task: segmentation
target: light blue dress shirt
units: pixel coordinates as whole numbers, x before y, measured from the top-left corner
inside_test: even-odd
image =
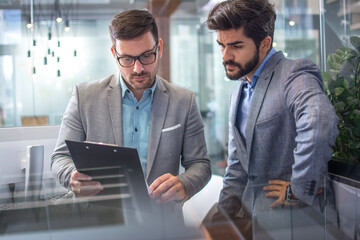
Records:
[[[152,106],[154,92],[157,84],[157,79],[151,88],[145,90],[142,97],[138,102],[134,95],[126,85],[121,76],[120,78],[120,83],[122,90],[122,110],[123,132],[123,145],[126,147],[136,148],[138,152],[140,158],[142,169],[145,176],[146,173],[147,157],[150,126]]]
[[[246,143],[245,130],[249,111],[252,97],[253,93],[255,90],[256,84],[260,74],[267,61],[277,52],[273,47],[271,50],[264,59],[255,72],[251,79],[251,84],[247,81],[245,76],[241,79],[240,80],[245,82],[243,85],[241,96],[239,100],[239,101],[236,120],[236,127],[237,127],[244,142]]]

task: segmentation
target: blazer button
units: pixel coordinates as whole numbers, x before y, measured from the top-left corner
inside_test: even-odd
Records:
[[[248,179],[251,181],[254,181],[257,177],[258,176],[250,175]]]

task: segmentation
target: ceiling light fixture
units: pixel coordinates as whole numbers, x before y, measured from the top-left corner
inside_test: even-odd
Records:
[[[65,26],[64,30],[67,32],[69,32],[71,29],[69,25],[69,21],[67,19],[65,22]]]

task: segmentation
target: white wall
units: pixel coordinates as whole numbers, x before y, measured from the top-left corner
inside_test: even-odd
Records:
[[[51,178],[52,176],[50,170],[50,158],[55,146],[59,130],[59,126],[37,126],[35,127],[27,127],[5,128],[0,128],[0,185],[11,183],[23,182],[25,179],[25,171],[21,170],[26,164],[26,158],[27,160],[26,152],[27,146],[34,145],[44,145],[44,156],[43,179]]]

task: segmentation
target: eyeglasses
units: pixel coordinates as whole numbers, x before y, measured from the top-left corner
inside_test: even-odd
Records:
[[[158,46],[158,42],[156,42],[155,46],[152,48],[156,48],[155,49],[152,53],[151,50],[142,54],[138,56],[119,56],[114,45],[115,53],[116,57],[119,63],[122,67],[131,67],[135,65],[136,60],[140,60],[138,61],[143,65],[148,65],[154,63],[156,59],[157,50]]]

